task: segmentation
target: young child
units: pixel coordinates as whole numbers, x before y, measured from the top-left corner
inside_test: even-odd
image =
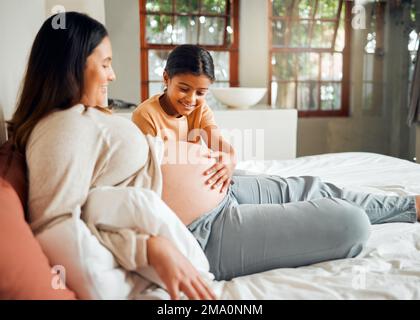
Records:
[[[175,140],[199,143],[202,139],[213,152],[212,156],[219,161],[204,173],[211,176],[206,182],[213,188],[220,187],[222,193],[229,186],[236,163],[235,151],[231,145],[222,137],[215,121],[213,113],[207,104],[205,98],[210,86],[215,81],[213,59],[208,51],[196,45],[182,45],[175,48],[169,55],[163,76],[165,87],[164,92],[151,97],[139,105],[133,113],[132,119],[145,135],[160,136],[164,141]]]

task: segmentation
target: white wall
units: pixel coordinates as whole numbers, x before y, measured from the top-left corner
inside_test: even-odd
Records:
[[[6,120],[10,119],[15,108],[19,89],[21,84],[32,44],[36,35],[42,24],[51,13],[51,8],[58,4],[65,7],[66,11],[74,10],[86,13],[102,22],[105,22],[105,9],[103,0],[29,0],[0,0],[0,41],[1,45],[0,56],[0,69],[1,73],[0,82],[0,107],[4,112],[4,116]]]
[[[45,17],[45,5],[44,0],[33,0],[29,1],[25,0],[0,0],[0,41],[1,45],[0,56],[0,108],[3,109],[6,120],[10,119],[13,113],[15,106],[19,88],[24,74],[31,47],[36,34],[43,22]]]
[[[105,0],[106,16],[106,26],[109,33],[112,44],[113,54],[113,67],[116,74],[116,81],[109,86],[109,98],[121,99],[136,104],[140,102],[140,62],[139,11],[139,0]]]
[[[52,12],[51,11],[56,5],[65,7],[65,11],[75,11],[85,13],[104,24],[105,24],[105,11],[104,0],[45,0],[46,17],[50,16]]]
[[[240,8],[240,31],[239,66],[239,77],[240,85],[246,87],[268,87],[268,43],[268,6],[267,1],[254,0],[241,1]],[[265,103],[268,97],[265,97]]]

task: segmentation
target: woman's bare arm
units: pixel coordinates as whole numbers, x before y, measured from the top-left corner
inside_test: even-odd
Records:
[[[166,286],[172,300],[179,300],[179,292],[184,292],[189,299],[198,300],[215,300],[216,296],[212,290],[205,281],[201,278],[199,274],[192,264],[185,257],[171,242],[164,238],[159,236],[152,236],[147,242],[147,253],[149,264],[155,269],[159,276]]]

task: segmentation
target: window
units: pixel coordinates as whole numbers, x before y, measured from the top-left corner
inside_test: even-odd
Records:
[[[270,39],[271,44],[269,70],[270,83],[269,90],[269,99],[271,104],[284,108],[294,108],[299,110],[299,116],[347,116],[349,111],[350,44],[351,20],[351,1],[337,0],[269,0],[271,30]]]
[[[141,87],[142,101],[153,95],[162,91],[163,87],[162,75],[170,51],[178,45],[183,44],[198,44],[210,51],[214,60],[216,81],[215,86],[238,86],[238,63],[239,29],[238,17],[239,13],[239,0],[140,0],[141,67]],[[210,103],[215,102],[209,92],[207,99]]]

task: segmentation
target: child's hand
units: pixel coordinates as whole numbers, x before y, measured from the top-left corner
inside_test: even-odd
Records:
[[[223,152],[215,152],[208,156],[211,158],[215,158],[217,162],[209,169],[203,174],[212,176],[206,181],[206,184],[211,186],[211,190],[220,187],[220,193],[224,192],[228,187],[230,183],[236,164],[232,159],[231,155],[227,153]]]

